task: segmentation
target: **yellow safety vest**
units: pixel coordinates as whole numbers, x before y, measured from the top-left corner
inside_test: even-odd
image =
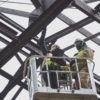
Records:
[[[64,66],[57,64],[59,63],[57,63],[50,60],[52,59],[48,58],[45,64],[49,65],[53,64],[51,65],[58,66],[59,67],[60,65],[60,69],[63,70],[67,71],[70,70],[69,66],[68,65]]]
[[[79,57],[83,57],[90,58],[92,61],[94,54],[94,50],[90,49],[92,48],[87,47],[87,48],[82,49],[74,56]],[[87,61],[84,59],[77,59],[77,63],[78,67],[83,68],[81,67],[87,66]],[[72,66],[73,69],[76,65],[75,62]]]

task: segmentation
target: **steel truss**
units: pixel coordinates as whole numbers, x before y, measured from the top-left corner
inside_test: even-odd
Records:
[[[12,100],[15,100],[22,90],[23,89],[27,89],[26,81],[22,82],[23,77],[22,76],[24,61],[23,61],[18,53],[20,53],[26,57],[26,58],[30,56],[31,55],[36,55],[34,54],[42,55],[42,51],[41,51],[36,43],[38,42],[38,38],[37,35],[41,32],[43,28],[47,27],[49,23],[51,23],[54,18],[58,17],[60,20],[69,25],[70,26],[46,38],[46,43],[50,43],[56,40],[56,41],[62,37],[67,35],[76,30],[81,34],[85,36],[86,38],[83,40],[86,41],[90,40],[92,41],[98,45],[100,46],[100,39],[96,37],[100,35],[100,32],[94,34],[94,35],[82,27],[94,21],[100,23],[100,16],[98,13],[94,13],[94,9],[90,8],[87,4],[87,3],[96,2],[100,0],[52,0],[55,2],[46,2],[46,0],[31,0],[33,4],[36,8],[36,10],[42,8],[42,10],[38,16],[34,14],[34,10],[32,13],[16,10],[2,7],[0,7],[0,33],[9,38],[12,41],[9,41],[3,37],[1,35],[0,37],[0,41],[5,44],[6,44],[6,46],[0,53],[0,68],[1,68],[14,56],[15,56],[21,65],[17,71],[16,72],[14,76],[12,76],[8,73],[1,69],[0,70],[0,75],[1,75],[9,80],[8,84],[6,86],[2,92],[0,94],[0,99],[3,100],[9,91],[17,85],[21,86],[20,87],[19,89],[13,97]],[[72,7],[73,6],[75,7],[87,15],[88,17],[80,21],[75,23],[74,21],[61,13],[63,9]],[[31,22],[32,24],[27,28],[26,29],[21,26],[14,21],[9,18],[4,14],[2,13],[7,13],[16,15],[17,16],[21,16],[33,19],[29,21],[35,20],[33,21],[35,22]],[[73,44],[69,46],[64,48],[64,51],[69,50],[75,46]],[[100,84],[96,83],[97,89],[98,94],[100,94]],[[99,81],[100,83],[100,77],[95,74],[94,73],[95,80]],[[18,33],[17,30],[21,32],[20,36],[17,36]],[[27,49],[30,53],[22,49],[23,47]],[[42,61],[37,60],[38,65]],[[9,25],[13,27],[14,28],[9,27]],[[31,41],[32,39],[36,42]],[[15,28],[16,30],[12,29]],[[48,5],[49,5],[48,8],[47,5]],[[46,7],[44,6],[45,5],[46,5]]]

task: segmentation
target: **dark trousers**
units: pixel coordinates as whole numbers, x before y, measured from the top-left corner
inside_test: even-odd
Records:
[[[60,66],[50,65],[48,66],[49,72],[50,86],[51,88],[56,89],[59,87],[57,83],[57,77],[56,72],[52,72],[57,70],[61,71]],[[62,73],[58,74],[58,79],[61,80],[67,80],[67,78],[66,74],[60,74]],[[48,86],[48,82],[47,73],[42,73],[43,80],[45,81],[46,86]],[[45,71],[46,71],[46,66],[44,66],[42,70]]]
[[[50,72],[51,71],[55,71],[56,70],[55,66],[56,67],[58,66],[50,65],[48,67],[49,71],[49,77],[50,81],[49,79],[50,83],[50,87],[56,89],[58,87],[57,84],[57,77],[55,72]],[[43,80],[45,81],[46,86],[48,86],[48,82],[47,73],[42,73]],[[45,71],[46,71],[46,66],[44,66],[42,70]]]

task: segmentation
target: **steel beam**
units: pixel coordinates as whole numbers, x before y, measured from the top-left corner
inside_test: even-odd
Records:
[[[94,78],[98,81],[100,82],[100,76],[98,76],[98,75],[94,73]]]
[[[100,95],[100,84],[99,84],[95,82],[96,86],[97,93]]]
[[[0,23],[0,32],[2,33],[7,37],[11,39],[14,39],[11,37],[13,37],[18,34],[17,33],[17,32],[4,24],[1,22]]]
[[[0,94],[0,99],[3,100],[4,100],[4,99],[8,93],[12,88],[15,88],[13,87],[17,84],[13,84],[17,81],[13,80],[12,81],[10,80],[4,89]],[[15,82],[14,83],[14,81],[15,81]]]
[[[4,98],[11,89],[15,87],[13,86],[15,86],[17,81],[21,81],[23,77],[23,72],[24,66],[23,68],[24,63],[22,59],[20,58],[18,54],[16,54],[16,58],[18,58],[18,59],[21,64],[21,66],[14,75],[13,77],[17,79],[15,80],[10,79],[8,83],[4,89],[1,93],[0,98],[2,98],[2,100],[4,99]]]
[[[33,53],[38,55],[42,55],[43,54],[39,47],[33,42],[30,41],[28,44],[26,44],[25,48],[29,50]]]
[[[48,43],[52,41],[56,40],[64,36],[69,34],[70,33],[76,30],[77,29],[78,29],[94,21],[93,20],[91,17],[88,17],[84,19],[74,24],[73,24],[66,28],[50,36],[46,38],[46,42]]]
[[[52,4],[50,8],[45,11],[37,20],[33,23],[19,36],[17,41],[15,40],[11,43],[5,48],[0,52],[0,67],[1,67],[9,60],[26,44],[30,41],[30,38],[31,40],[33,36],[34,37],[45,27],[55,18],[58,14],[72,2],[72,0],[58,0],[53,4]]]
[[[80,0],[75,0],[75,3],[73,3],[73,7],[74,6],[89,16],[99,23],[100,23],[100,15],[99,14],[95,14],[93,9],[90,7],[85,3]]]
[[[17,97],[23,89],[21,86],[13,97],[12,100],[16,100]],[[23,82],[26,84],[27,82],[28,81]]]
[[[80,0],[86,3],[90,3],[100,1],[100,0]]]
[[[18,24],[17,23],[6,16],[4,14],[0,13],[0,18],[6,22],[11,25],[15,28],[22,32],[26,29],[24,28]]]
[[[7,32],[5,33],[10,33],[12,35],[17,35],[17,32],[13,29],[8,26],[7,26],[1,22],[0,23],[0,31],[4,32],[3,31],[5,32],[3,33]],[[7,30],[6,31],[6,29],[7,29]]]
[[[15,80],[17,79],[6,72],[1,69],[0,70],[0,75],[1,75],[10,80],[14,80],[16,83],[17,84],[22,87],[26,90],[28,90],[28,89],[27,85],[22,82],[18,80],[18,81]]]
[[[20,54],[17,54],[15,55],[20,64],[23,64],[23,61],[19,55]]]
[[[4,35],[13,40],[18,40],[18,37],[14,35],[16,32],[17,31],[14,31],[10,30],[8,26],[7,26],[1,22],[0,23],[0,30]],[[32,51],[36,53],[36,54],[40,54],[41,56],[42,52],[43,51],[39,50],[39,48],[36,44],[32,42],[33,43],[29,42],[31,43],[26,44],[25,48],[27,48],[27,49]]]
[[[84,39],[84,41],[92,40],[93,39],[100,35],[100,32],[97,33],[92,35]],[[100,39],[98,41],[100,44]]]
[[[32,17],[33,20],[36,19],[37,16],[36,15],[29,12],[22,11],[8,8],[0,7],[0,14],[3,13],[5,13],[19,16],[28,18],[31,17]],[[2,14],[1,17],[4,17],[6,15]],[[21,30],[23,30],[22,28]],[[14,21],[14,23],[15,23],[15,22]]]
[[[72,20],[65,16],[61,14],[57,16],[59,17],[58,18],[65,22],[66,23],[70,25],[75,22],[72,21]],[[82,28],[78,30],[80,31],[79,32],[83,33],[83,35],[87,36],[87,37],[92,34],[89,33],[89,32]],[[94,42],[98,44],[100,44],[100,41],[99,43],[97,38],[96,38],[92,40],[94,41]],[[5,18],[6,16],[2,14],[1,13],[2,18]],[[20,26],[21,31],[22,31],[24,30],[25,29]],[[14,12],[14,11],[13,10],[13,12]],[[6,17],[6,19],[7,19],[7,18]],[[13,23],[14,23],[14,22],[13,21]],[[17,25],[18,25],[18,24],[17,23]],[[14,24],[14,26],[15,26],[15,25]],[[85,35],[85,33],[86,33],[86,34]]]
[[[19,16],[27,17],[28,18],[30,14],[31,13],[27,12],[18,10],[16,10],[8,8],[0,7],[0,12],[4,13],[11,14]]]
[[[6,22],[11,25],[18,30],[22,32],[26,29],[25,28],[18,24],[17,23],[6,16],[4,14],[0,13],[0,18]],[[36,37],[32,38],[36,41],[38,41],[38,37]]]
[[[2,42],[2,43],[7,45],[6,42],[7,44],[7,40],[0,36],[0,42]],[[8,43],[9,43],[9,42],[8,41]]]
[[[45,10],[51,6],[56,0],[39,0],[40,3],[43,10]]]
[[[96,37],[100,35],[100,32],[99,32],[95,34],[90,36],[90,37],[85,38],[84,40],[85,42]],[[74,47],[73,43],[72,45],[69,46],[63,49],[65,51],[66,51]]]
[[[31,1],[34,5],[37,9],[38,8],[42,6],[41,5],[39,1],[37,0],[31,0]]]
[[[10,42],[6,40],[2,37],[0,35],[0,39],[4,44],[8,45]],[[29,57],[29,54],[23,50],[18,51],[25,56],[28,57]]]
[[[15,10],[15,9],[5,8],[5,7],[0,7],[0,12],[2,12],[2,13],[13,14],[14,15],[25,17],[29,18],[30,15],[30,12],[26,12],[26,11]],[[38,0],[31,0],[35,6],[36,8],[39,8],[41,5]],[[83,2],[85,2],[85,3],[91,3],[91,2],[95,2],[100,0],[82,0]],[[52,4],[52,1],[50,1],[48,2],[48,0],[44,2],[46,7],[47,6],[46,8]],[[33,15],[33,18],[35,17],[35,15]],[[53,3],[55,0],[53,0]],[[49,4],[49,2],[51,3]],[[42,5],[43,6],[43,4]],[[47,6],[47,5],[49,5]],[[45,2],[46,2],[46,3]]]
[[[75,24],[75,22],[66,16],[62,14],[59,14],[58,17],[60,20],[69,25]],[[89,36],[94,35],[90,33],[90,32],[83,28],[81,28],[76,30],[81,33],[83,35],[87,37],[91,37]],[[98,38],[94,38],[91,40],[100,46],[100,39]]]
[[[100,84],[96,82],[95,83],[97,91],[97,92],[100,96]],[[100,76],[99,76],[95,74],[94,75],[94,79],[98,81],[99,83],[100,81]]]
[[[17,97],[23,89],[21,86],[13,97],[12,100],[16,100]]]

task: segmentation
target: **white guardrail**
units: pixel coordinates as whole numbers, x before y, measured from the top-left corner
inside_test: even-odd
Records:
[[[81,93],[85,94],[87,93],[92,94],[96,94],[96,89],[93,76],[93,72],[94,62],[89,59],[83,58],[75,58],[77,57],[68,58],[67,59],[72,59],[74,59],[76,67],[76,71],[72,71],[71,69],[67,71],[61,70],[62,71],[58,70],[49,70],[49,67],[46,62],[45,68],[46,66],[46,70],[42,70],[42,69],[44,65],[42,63],[37,69],[36,60],[39,59],[47,59],[51,57],[42,56],[44,57],[38,56],[32,56],[27,60],[29,60],[29,64],[27,74],[28,85],[29,93],[30,100],[33,100],[33,97],[34,93],[39,92],[61,92],[68,93],[66,92],[73,93]],[[78,62],[77,64],[77,59],[85,59],[87,63],[87,66],[86,66],[88,70],[88,72],[81,72],[79,71]],[[80,77],[80,73],[82,74],[82,73],[87,75],[88,77],[87,83],[88,87],[87,88],[83,88],[81,82],[82,79]],[[55,80],[57,84],[57,88],[55,88],[55,89],[51,87],[51,80],[50,73],[55,73],[54,76],[55,74],[54,79],[56,75],[56,79]],[[76,75],[78,82],[78,90],[76,87],[75,89],[76,79],[74,79],[73,75]],[[43,78],[43,73],[46,76],[48,85],[47,86]],[[52,57],[58,59],[60,58],[65,59],[67,57]],[[59,78],[64,75],[67,78]],[[86,81],[85,79],[84,81]]]

